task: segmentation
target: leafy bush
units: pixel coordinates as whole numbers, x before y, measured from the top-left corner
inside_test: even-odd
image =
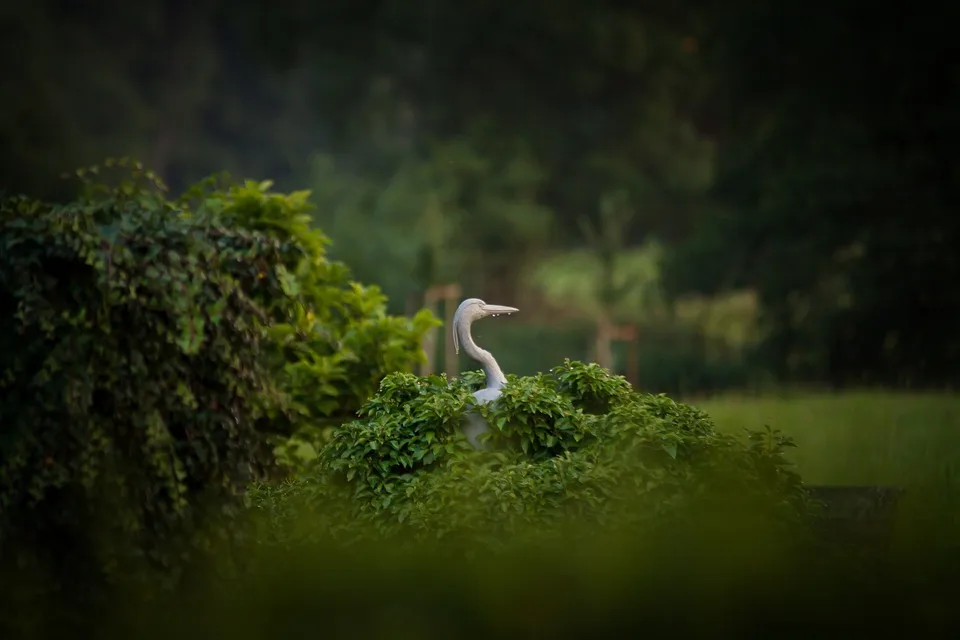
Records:
[[[235,184],[211,178],[190,189],[180,201],[182,207],[193,205],[198,214],[212,212],[229,225],[261,233],[282,242],[293,242],[302,250],[280,268],[281,280],[285,295],[260,300],[271,316],[272,359],[285,402],[270,413],[273,428],[294,436],[280,451],[285,461],[294,463],[301,459],[312,459],[330,426],[354,417],[365,400],[375,393],[382,378],[389,373],[410,370],[425,357],[421,347],[424,334],[439,323],[427,309],[410,318],[387,315],[387,300],[376,286],[364,286],[350,280],[350,272],[343,263],[326,259],[325,250],[330,241],[320,230],[310,227],[309,191],[286,194],[270,193],[271,182]]]
[[[174,542],[205,522],[203,507],[212,504],[217,515],[230,515],[240,506],[238,497],[270,460],[256,422],[267,399],[279,393],[262,354],[268,317],[258,300],[283,296],[281,266],[303,251],[296,244],[229,227],[209,215],[184,216],[151,185],[148,173],[135,169],[132,178],[111,189],[92,187],[79,199],[62,207],[17,196],[0,202],[0,340],[4,341],[0,350],[0,539],[5,561],[36,562],[66,582],[107,573],[124,574],[130,559],[145,552],[147,561],[165,567],[181,556]],[[210,540],[190,538],[202,546]]]
[[[524,537],[567,533],[584,526],[591,536],[602,530],[650,536],[712,510],[740,505],[775,526],[789,527],[802,521],[812,506],[799,477],[788,468],[781,453],[793,443],[774,431],[753,434],[745,441],[715,431],[708,415],[665,397],[634,392],[625,380],[597,366],[567,360],[548,375],[511,377],[498,403],[475,407],[471,394],[483,380],[479,371],[456,380],[399,373],[388,376],[360,412],[360,418],[337,428],[312,472],[283,487],[259,487],[254,502],[273,517],[272,542],[291,542],[294,536],[309,534],[284,518],[312,505],[322,519],[322,528],[341,540],[411,537],[415,540],[481,541],[495,545]],[[478,410],[491,425],[492,450],[475,453],[457,431],[463,413]]]
[[[84,182],[83,195],[67,205],[55,205],[20,196],[0,201],[0,341],[0,557],[12,580],[35,573],[39,588],[70,585],[83,591],[97,581],[139,576],[145,565],[174,570],[165,575],[174,579],[187,558],[237,529],[229,521],[241,510],[246,487],[274,465],[267,436],[307,430],[319,419],[348,416],[390,371],[408,369],[422,356],[418,339],[434,321],[427,312],[411,320],[386,316],[383,295],[349,280],[347,268],[324,258],[325,236],[307,227],[307,193],[271,194],[268,183],[205,181],[177,200],[166,199],[164,186],[138,164],[122,161],[77,172]],[[111,187],[93,181],[116,164],[125,174]]]

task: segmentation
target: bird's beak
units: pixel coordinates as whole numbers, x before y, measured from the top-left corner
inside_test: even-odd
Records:
[[[486,304],[483,307],[484,316],[490,316],[507,315],[518,312],[520,310],[512,307],[496,305]]]

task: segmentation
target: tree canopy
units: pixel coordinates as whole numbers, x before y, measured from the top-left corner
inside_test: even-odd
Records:
[[[957,181],[955,166],[957,88],[947,27],[952,9],[924,3],[908,16],[880,7],[866,11],[847,0],[818,11],[793,0],[769,6],[757,2],[585,3],[429,2],[413,6],[393,0],[287,4],[282,12],[257,2],[236,6],[221,2],[120,4],[45,0],[2,9],[11,34],[2,43],[7,58],[0,135],[5,144],[0,187],[69,199],[69,188],[49,177],[108,155],[137,155],[178,191],[216,170],[312,188],[318,206],[311,216],[335,240],[331,256],[351,264],[361,279],[381,286],[396,313],[431,284],[456,281],[485,298],[530,298],[531,317],[551,318],[525,278],[547,259],[585,246],[580,220],[600,221],[603,201],[618,193],[636,214],[620,234],[625,251],[655,240],[663,246],[662,284],[667,298],[750,290],[758,294],[761,347],[753,356],[785,380],[936,386],[957,381],[956,295]]]
[[[0,306],[3,310],[0,391],[0,533],[4,588],[31,574],[44,594],[69,593],[74,581],[96,593],[102,585],[157,575],[142,570],[160,567],[162,578],[176,580],[178,571],[236,532],[236,519],[244,510],[244,494],[251,483],[287,471],[276,463],[297,463],[279,443],[294,435],[314,435],[352,415],[388,373],[411,370],[422,358],[421,337],[436,322],[427,311],[412,318],[389,316],[379,290],[351,281],[346,267],[325,257],[326,237],[308,226],[307,193],[273,194],[268,183],[206,181],[173,199],[157,176],[136,162],[121,159],[79,170],[84,195],[64,205],[17,195],[0,200]]]

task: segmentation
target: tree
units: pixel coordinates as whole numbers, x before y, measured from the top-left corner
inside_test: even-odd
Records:
[[[220,168],[240,175],[279,175],[285,185],[301,177],[309,155],[321,142],[325,123],[315,120],[297,74],[278,74],[261,65],[259,53],[244,45],[244,12],[215,0],[187,3],[146,1],[135,6],[117,2],[71,2],[43,0],[31,3],[9,3],[0,12],[11,33],[0,45],[8,65],[2,80],[5,98],[0,114],[0,139],[4,144],[0,188],[69,200],[73,184],[55,179],[62,171],[110,156],[127,155],[142,158],[178,192],[202,177]]]
[[[544,178],[535,159],[518,147],[498,156],[484,156],[468,138],[438,142],[424,159],[412,155],[381,173],[353,176],[330,158],[317,159],[313,181],[319,202],[317,221],[337,239],[338,255],[354,264],[361,277],[379,281],[394,299],[404,300],[411,292],[421,293],[431,285],[458,280],[473,288],[483,288],[513,270],[524,254],[543,240],[551,223],[552,213],[538,202],[537,195]]]
[[[279,392],[263,355],[269,318],[260,300],[281,296],[282,269],[302,248],[224,225],[206,210],[187,217],[148,182],[155,176],[138,168],[114,189],[92,189],[79,200],[60,206],[19,196],[3,199],[0,219],[3,253],[0,294],[4,311],[0,456],[0,536],[4,549],[5,577],[15,581],[33,572],[53,579],[42,587],[72,594],[72,584],[89,596],[101,595],[97,578],[126,581],[148,567],[182,568],[182,558],[203,549],[220,531],[214,525],[237,514],[243,489],[271,463],[259,417]]]
[[[62,206],[17,195],[0,201],[0,308],[5,309],[0,367],[0,542],[3,546],[3,577],[10,587],[29,576],[42,595],[82,596],[83,603],[139,581],[147,587],[173,584],[221,541],[243,532],[234,520],[242,510],[247,486],[277,468],[273,446],[293,434],[309,437],[324,427],[324,421],[349,418],[389,372],[410,370],[422,359],[421,338],[435,323],[428,311],[409,319],[387,316],[382,294],[350,280],[346,266],[325,259],[326,237],[308,226],[308,193],[272,194],[269,183],[205,181],[172,200],[161,180],[134,161],[111,161],[76,172],[84,184],[82,197]],[[110,184],[115,166],[123,170],[118,183]]]
[[[764,7],[747,4],[713,9],[710,32],[704,34],[704,52],[721,79],[725,94],[739,96],[716,111],[728,123],[723,134],[715,195],[724,209],[705,213],[694,234],[675,255],[667,277],[673,289],[709,291],[728,286],[756,286],[763,306],[768,357],[784,376],[808,379],[828,378],[836,384],[937,384],[957,377],[954,363],[960,344],[955,324],[948,321],[960,308],[955,285],[960,266],[951,247],[960,237],[956,220],[957,180],[947,172],[958,137],[948,116],[958,105],[957,83],[937,60],[950,59],[943,9],[917,10],[908,18],[881,8],[865,16],[854,3],[840,3],[830,12],[811,13],[797,2]]]
[[[301,250],[296,259],[284,264],[281,273],[284,295],[261,301],[271,316],[269,352],[276,379],[284,395],[269,416],[272,428],[288,436],[296,434],[313,443],[326,432],[320,428],[352,418],[387,373],[412,370],[424,357],[421,345],[426,332],[439,323],[426,309],[409,318],[387,315],[387,299],[376,286],[365,286],[352,280],[346,264],[326,258],[328,238],[311,224],[313,208],[308,190],[285,194],[271,192],[271,181],[220,184],[210,179],[187,192],[180,203],[201,202],[201,210],[213,209],[226,224],[265,235],[281,243],[293,242]],[[299,447],[303,438],[299,438],[293,444]]]
[[[634,322],[665,311],[660,292],[659,266],[662,249],[661,244],[651,241],[638,248],[629,248],[624,245],[633,211],[621,196],[609,195],[601,201],[601,222],[598,230],[587,217],[581,217],[582,229],[590,248],[557,255],[538,264],[531,274],[531,280],[544,294],[549,302],[559,307],[573,308],[577,314],[588,318],[596,324],[595,358],[602,367],[613,369],[613,358],[611,348],[615,325],[619,322]]]
[[[273,45],[280,33],[292,43],[309,36],[310,46],[286,61],[290,65],[323,60],[324,80],[313,84],[318,104],[335,105],[331,117],[341,125],[324,153],[335,158],[333,173],[324,161],[315,191],[342,194],[344,224],[360,215],[374,216],[388,243],[369,238],[380,230],[357,223],[355,231],[321,220],[351,264],[373,263],[372,256],[401,261],[406,268],[362,271],[363,278],[383,283],[395,299],[416,263],[456,272],[436,250],[410,237],[425,211],[442,212],[447,227],[461,223],[473,253],[466,272],[484,272],[490,287],[511,287],[524,256],[537,257],[550,244],[565,247],[579,241],[578,217],[595,207],[596,194],[624,190],[643,215],[628,241],[638,244],[648,232],[671,241],[683,234],[712,176],[713,145],[691,125],[702,83],[684,16],[606,2],[597,5],[523,6],[501,2],[470,3],[453,8],[431,3],[415,6],[385,1],[362,4],[330,3],[315,7],[300,6],[297,13],[265,16],[260,27]],[[414,204],[406,215],[394,190],[399,176],[422,175],[421,166],[431,165],[433,190],[418,184],[403,201]],[[502,177],[516,185],[503,194],[485,185]],[[345,184],[370,194],[365,198],[344,195]],[[503,295],[476,282],[484,296]],[[399,219],[398,230],[383,218]],[[486,176],[475,172],[486,164]]]

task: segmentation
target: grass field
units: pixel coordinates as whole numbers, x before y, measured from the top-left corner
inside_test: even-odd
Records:
[[[763,397],[729,396],[690,402],[711,415],[720,430],[735,433],[745,428],[760,429],[767,425],[782,431],[794,439],[798,447],[791,456],[805,481],[811,484],[885,484],[906,485],[933,479],[960,470],[960,395],[852,392],[840,394],[801,394],[782,397]]]

